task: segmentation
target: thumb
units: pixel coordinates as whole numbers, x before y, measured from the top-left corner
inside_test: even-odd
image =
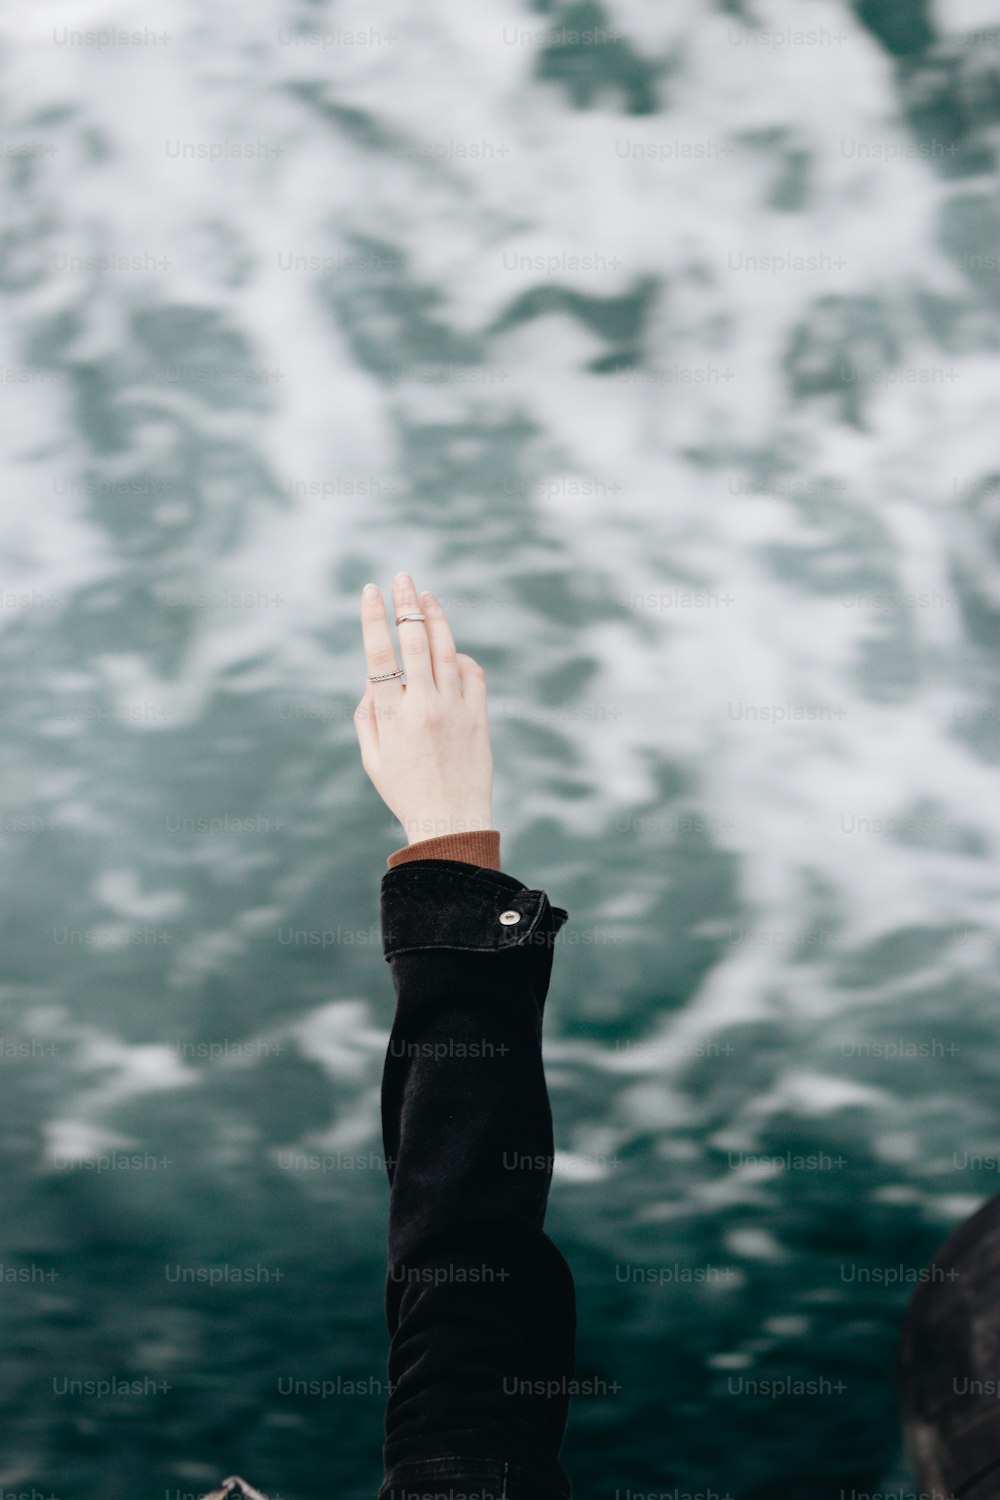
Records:
[[[463,697],[486,696],[486,685],[485,672],[481,665],[471,656],[466,653],[458,652],[457,657],[457,662],[461,679]]]

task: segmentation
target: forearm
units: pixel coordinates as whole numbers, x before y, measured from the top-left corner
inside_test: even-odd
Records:
[[[565,1491],[566,1482],[557,1461],[568,1412],[568,1387],[575,1363],[575,1295],[570,1269],[543,1229],[552,1169],[552,1123],[541,1052],[542,1021],[552,962],[552,942],[567,913],[505,874],[437,858],[390,874],[383,883],[383,930],[398,1000],[381,1088],[383,1132],[391,1186],[386,1294],[391,1394],[386,1413],[386,1472],[401,1476],[402,1466],[422,1457],[502,1458]],[[517,911],[520,921],[501,925],[500,912]]]

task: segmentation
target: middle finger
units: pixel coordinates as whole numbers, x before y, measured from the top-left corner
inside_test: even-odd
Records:
[[[424,622],[418,621],[401,621],[397,626],[408,692],[425,693],[436,690],[430,660],[428,637]],[[394,618],[406,613],[416,613],[421,611],[413,579],[408,573],[399,572],[393,581]]]

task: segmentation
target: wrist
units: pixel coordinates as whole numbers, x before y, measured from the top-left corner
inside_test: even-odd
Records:
[[[494,825],[491,813],[486,812],[478,815],[461,816],[455,815],[426,816],[420,818],[406,819],[402,824],[408,846],[431,839],[477,832],[494,831]]]

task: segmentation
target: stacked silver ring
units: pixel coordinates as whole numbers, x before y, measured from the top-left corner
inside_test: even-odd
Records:
[[[392,672],[376,675],[369,675],[367,680],[372,683],[396,679],[405,675],[405,669],[398,669]],[[395,622],[397,626],[404,621],[417,621],[422,622],[427,618],[423,612],[409,612],[396,617]]]

